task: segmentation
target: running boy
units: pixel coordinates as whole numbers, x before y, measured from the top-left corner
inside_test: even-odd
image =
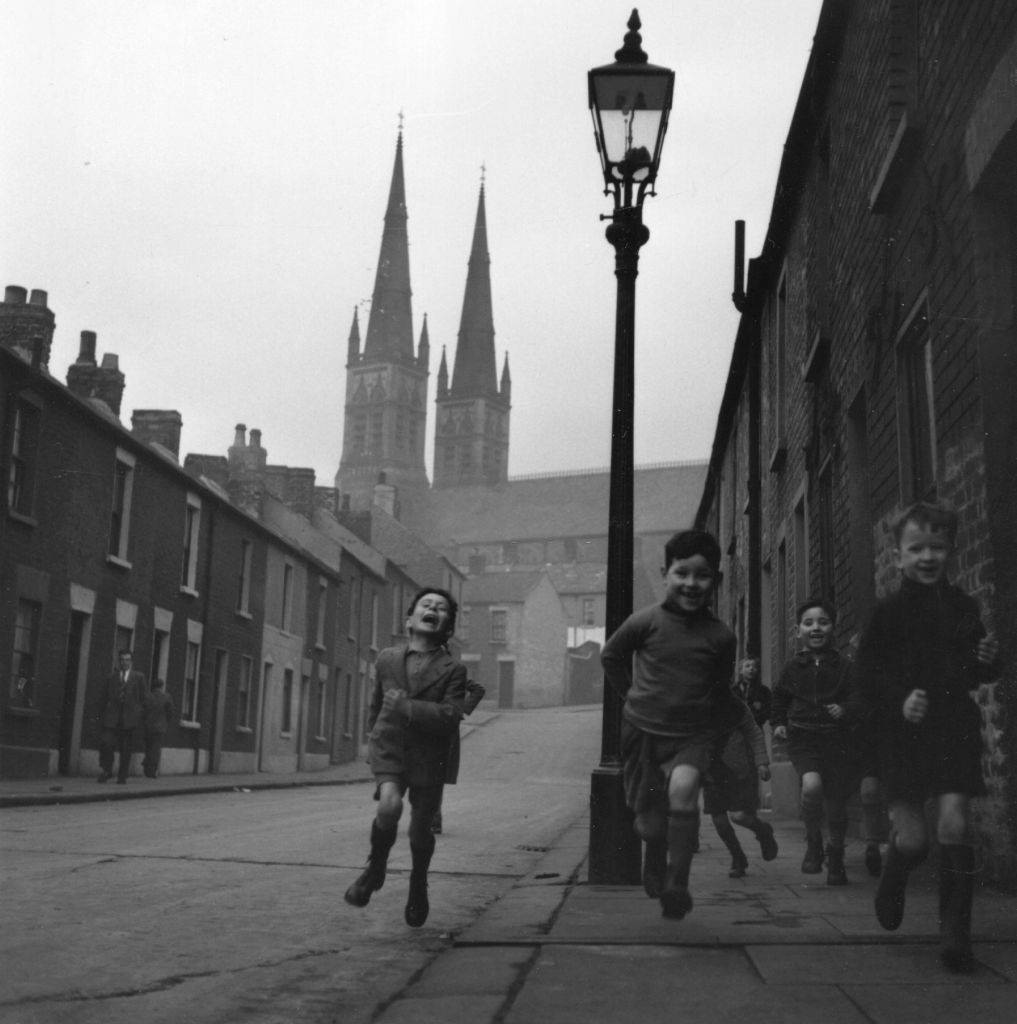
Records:
[[[703,812],[710,816],[717,832],[732,857],[729,878],[744,878],[748,865],[748,860],[734,830],[732,822],[751,831],[759,842],[763,861],[776,859],[778,848],[772,826],[758,818],[759,798],[759,783],[770,779],[769,763],[764,736],[749,707],[740,699],[731,702],[729,713],[732,731],[723,739],[703,781]]]
[[[801,814],[806,830],[806,851],[800,870],[807,874],[820,874],[824,859],[822,824],[825,815],[830,840],[825,851],[828,868],[827,885],[843,885],[848,883],[843,861],[847,822],[847,803],[853,788],[853,754],[846,722],[858,713],[858,700],[852,697],[849,663],[832,647],[836,615],[831,602],[812,597],[797,608],[798,635],[802,648],[783,670],[773,692],[772,719],[774,738],[788,740],[788,753],[801,783]]]
[[[883,929],[897,930],[903,918],[908,873],[927,856],[929,840],[923,806],[928,798],[935,801],[935,825],[939,847],[939,905],[942,963],[951,971],[969,971],[972,966],[970,927],[975,853],[966,836],[970,797],[985,794],[980,761],[982,746],[979,711],[969,692],[989,676],[999,647],[982,626],[977,602],[946,579],[946,569],[955,541],[959,519],[953,511],[938,504],[918,503],[904,511],[894,528],[896,566],[902,571],[899,590],[880,601],[860,641],[856,665],[863,694],[875,713],[882,775],[891,823],[891,834],[875,899],[876,916]]]
[[[451,655],[445,645],[455,630],[457,604],[450,594],[439,588],[424,588],[413,597],[407,614],[408,642],[380,651],[376,663],[376,677],[369,714],[369,759],[377,785],[375,795],[378,805],[371,831],[371,847],[367,867],[345,893],[346,902],[357,907],[366,907],[372,893],[384,885],[388,856],[397,834],[397,827],[403,811],[403,797],[408,790],[410,807],[409,841],[413,863],[404,918],[411,927],[423,926],[429,913],[427,875],[436,842],[430,823],[440,806],[452,741],[459,729],[466,689],[466,668]]]
[[[700,783],[719,738],[718,713],[734,698],[730,688],[737,641],[731,630],[714,616],[708,606],[720,579],[720,548],[712,535],[695,529],[675,533],[665,545],[664,601],[634,613],[623,622],[606,643],[601,658],[607,682],[625,697],[621,728],[621,748],[626,801],[635,816],[635,830],[646,843],[644,886],[650,895],[659,896],[663,917],[681,919],[693,908],[688,886],[691,861],[698,842]]]

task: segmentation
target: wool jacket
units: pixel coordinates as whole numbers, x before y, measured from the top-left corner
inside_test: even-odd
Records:
[[[712,730],[717,705],[730,697],[737,641],[731,630],[706,608],[688,615],[662,603],[645,608],[630,615],[607,641],[601,655],[607,683],[626,698],[622,713],[630,723],[644,732],[668,736],[687,736]]]
[[[961,589],[944,581],[932,587],[903,577],[899,590],[880,601],[860,639],[856,667],[859,688],[868,705],[878,714],[900,718],[904,700],[915,689],[923,689],[929,698],[929,717],[947,723],[956,713],[967,713],[971,704],[969,692],[992,675],[992,668],[981,664],[976,657],[977,642],[987,634],[981,621],[978,603]]]
[[[774,727],[783,725],[808,730],[830,730],[861,716],[861,703],[852,685],[850,663],[835,650],[829,649],[819,652],[799,651],[784,668],[773,691],[771,723]],[[847,721],[833,719],[825,709],[828,704],[838,704],[845,708]]]
[[[448,778],[450,762],[458,759],[458,750],[453,750],[463,712],[467,678],[465,667],[444,648],[435,651],[416,680],[411,681],[407,669],[408,644],[399,644],[379,652],[368,720],[370,733],[368,747],[370,764],[375,775],[395,775],[403,777],[409,786],[418,787],[432,786],[455,780]],[[387,712],[382,707],[384,695],[388,689],[405,690],[408,696],[406,710]]]
[[[100,714],[100,726],[107,729],[134,729],[141,723],[145,699],[145,677],[140,671],[130,669],[125,683],[120,670],[114,671],[108,679],[105,686]]]

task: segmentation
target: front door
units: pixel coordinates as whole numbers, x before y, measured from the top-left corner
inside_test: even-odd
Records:
[[[69,625],[62,705],[59,734],[58,770],[61,775],[70,774],[80,746],[81,721],[78,712],[78,698],[79,683],[84,667],[82,661],[88,615],[82,612],[72,611]]]
[[[514,661],[498,661],[498,708],[512,708],[514,704],[514,671],[515,665]]]

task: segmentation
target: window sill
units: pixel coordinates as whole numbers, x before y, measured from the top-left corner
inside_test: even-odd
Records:
[[[325,653],[327,649],[324,643],[318,642],[314,645],[314,651],[321,653]]]
[[[236,609],[235,612],[236,616],[248,620],[253,620],[253,615],[248,611],[240,609]]]
[[[182,720],[178,723],[181,728],[189,730],[199,730],[201,727],[201,723],[194,721],[186,721]]]
[[[253,734],[253,729],[247,726],[237,725],[235,728],[235,732],[242,734]]]
[[[29,719],[40,717],[40,709],[32,707],[23,707],[8,705],[6,712],[9,717]]]
[[[323,743],[327,742],[327,737],[319,734],[313,737],[314,741]]]
[[[126,570],[132,569],[132,563],[114,554],[107,554],[106,561],[110,564]]]
[[[192,588],[186,585],[180,585],[179,592],[183,595],[194,598],[199,597],[199,592]]]
[[[8,509],[8,517],[14,521],[27,526],[34,527],[38,526],[38,520],[34,517],[25,514],[14,509]]]

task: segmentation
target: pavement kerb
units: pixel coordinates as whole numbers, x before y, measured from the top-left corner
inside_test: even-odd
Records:
[[[373,777],[368,764],[359,760],[317,771],[308,771],[283,774],[253,773],[164,776],[157,780],[147,780],[132,775],[128,785],[121,787],[111,781],[100,786],[93,776],[56,776],[40,779],[14,779],[0,780],[0,809],[36,806],[51,806],[75,803],[93,803],[239,791],[270,790],[317,786],[349,785],[371,782]],[[481,712],[479,708],[470,719],[462,722],[460,735],[461,741],[496,718],[497,712]],[[51,788],[42,789],[48,782]]]

